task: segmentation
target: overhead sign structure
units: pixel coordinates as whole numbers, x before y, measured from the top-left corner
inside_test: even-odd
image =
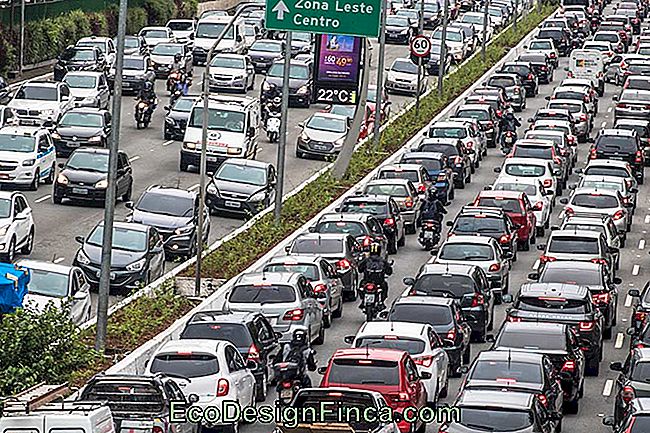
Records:
[[[317,35],[316,41],[315,70],[314,91],[316,103],[352,105],[356,105],[358,101],[359,85],[362,67],[363,39],[355,36],[328,34]]]
[[[379,36],[381,0],[266,0],[266,28],[273,30],[352,35],[366,37],[375,37]]]

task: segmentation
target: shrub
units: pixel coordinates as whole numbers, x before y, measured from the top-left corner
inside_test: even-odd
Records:
[[[108,22],[106,14],[102,13],[89,13],[88,15],[92,34],[98,36],[109,36],[108,26]]]
[[[7,29],[0,26],[0,53],[4,53],[0,58],[0,76],[6,76],[7,72],[14,69],[18,62],[15,40],[15,35]]]
[[[173,2],[166,0],[145,0],[143,6],[147,13],[149,25],[165,25],[169,20],[175,16],[176,12],[176,7]]]
[[[130,8],[127,13],[127,17],[126,34],[137,34],[143,27],[147,26],[147,11],[142,8]]]
[[[192,18],[196,16],[198,7],[199,0],[175,0],[177,12],[177,17],[182,18]]]

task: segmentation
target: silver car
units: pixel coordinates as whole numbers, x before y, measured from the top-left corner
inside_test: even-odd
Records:
[[[553,230],[550,235],[547,244],[538,244],[537,249],[543,252],[539,259],[536,271],[545,263],[553,261],[576,261],[600,263],[606,265],[611,275],[615,275],[615,263],[613,254],[619,252],[608,246],[604,237],[600,232],[584,230]]]
[[[229,90],[238,91],[244,93],[253,88],[255,81],[255,69],[249,57],[237,54],[228,54],[222,53],[215,56],[212,61],[208,71],[209,75],[209,83],[210,91]]]
[[[629,231],[632,223],[632,215],[628,208],[632,208],[632,203],[625,201],[620,192],[612,190],[591,188],[579,188],[574,191],[570,198],[563,198],[559,200],[565,207],[561,214],[561,218],[571,214],[584,213],[592,213],[609,215],[613,219],[619,233],[624,234]]]
[[[415,186],[411,181],[404,179],[381,179],[371,181],[367,183],[363,190],[363,194],[372,195],[384,195],[392,197],[399,206],[401,215],[403,216],[407,232],[412,234],[416,232],[416,227],[420,218],[422,202],[422,194],[419,194]]]
[[[549,101],[546,108],[553,110],[554,109],[559,109],[568,110],[573,118],[575,131],[579,141],[584,142],[586,141],[592,128],[592,118],[584,102],[571,99],[556,99]]]
[[[290,342],[294,331],[301,329],[308,333],[309,340],[315,344],[323,344],[325,335],[325,325],[322,305],[318,302],[313,286],[303,274],[290,272],[260,272],[241,275],[234,284],[224,304],[224,309],[232,311],[261,312],[267,319],[275,331],[282,334],[280,342]]]
[[[76,107],[93,107],[101,109],[108,109],[110,100],[110,89],[105,74],[101,72],[83,71],[68,72],[64,77],[63,80],[68,86]]]
[[[617,231],[613,220],[608,215],[590,214],[579,214],[565,218],[560,228],[561,230],[570,231],[583,230],[599,232],[603,235],[608,246],[613,249],[618,249],[624,247],[624,240]],[[619,269],[620,256],[620,252],[613,254],[616,269]]]
[[[519,76],[513,73],[497,73],[492,75],[484,85],[494,87],[503,88],[511,104],[516,111],[521,112],[526,108],[526,94],[523,85]]]

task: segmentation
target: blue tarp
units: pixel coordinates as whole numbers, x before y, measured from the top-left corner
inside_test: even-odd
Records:
[[[0,263],[0,314],[13,312],[17,308],[22,306],[24,297],[27,293],[27,288],[30,278],[29,269],[19,267],[12,264],[4,263]]]

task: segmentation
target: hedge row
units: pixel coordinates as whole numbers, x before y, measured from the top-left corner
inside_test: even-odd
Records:
[[[85,12],[81,10],[74,10],[56,17],[27,22],[25,29],[25,64],[34,64],[49,60],[82,37],[91,35],[102,36],[113,36],[117,33],[118,7],[114,5],[100,12]],[[127,16],[127,34],[135,34],[143,27],[149,25],[163,25],[170,19],[176,17],[194,17],[197,10],[198,0],[145,0],[142,7],[129,8]],[[4,76],[9,70],[18,70],[19,55],[17,47],[19,46],[19,34],[17,29],[13,32],[8,28],[0,26],[0,75]]]
[[[546,5],[540,12],[532,12],[520,21],[517,30],[509,29],[501,33],[486,50],[486,61],[476,56],[445,81],[445,89],[441,97],[435,92],[421,99],[419,116],[412,108],[402,115],[399,122],[395,122],[386,128],[377,147],[364,146],[356,152],[344,179],[337,181],[327,172],[300,192],[286,201],[283,206],[281,224],[276,226],[270,213],[244,232],[227,242],[204,259],[203,277],[231,278],[241,272],[289,234],[294,231],[360,180],[385,159],[401,147],[443,109],[491,68],[514,46],[555,9]],[[185,298],[173,294],[173,282],[169,281],[150,296],[141,297],[109,318],[107,346],[111,352],[119,354],[130,352],[164,330],[190,310],[193,304]],[[14,356],[12,364],[21,367],[10,374],[0,374],[0,396],[37,382],[69,380],[79,384],[111,364],[111,359],[100,357],[91,349],[95,328],[85,331],[79,338],[73,332],[74,340],[57,348],[62,359],[71,360],[66,370],[55,365],[50,368],[30,368],[32,358],[49,356],[49,335],[40,336],[42,343],[37,348],[29,346],[15,352],[24,354],[19,358]],[[15,346],[18,333],[13,328],[29,328],[34,318],[28,315],[18,315],[0,323],[0,347]],[[88,350],[79,352],[79,345],[87,344]],[[7,351],[0,350],[0,365],[3,365],[2,353]],[[188,269],[185,275],[193,275],[194,269]],[[19,375],[20,381],[16,380],[13,375]],[[35,355],[28,350],[37,350]]]

